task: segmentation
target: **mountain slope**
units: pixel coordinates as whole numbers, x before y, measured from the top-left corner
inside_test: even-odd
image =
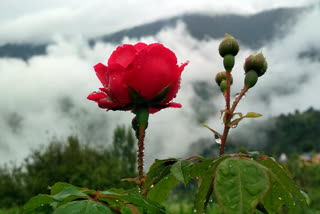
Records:
[[[143,36],[151,36],[156,34],[166,27],[174,27],[178,21],[184,22],[189,33],[195,38],[201,40],[209,38],[221,38],[227,32],[231,34],[239,40],[241,44],[256,49],[269,42],[276,37],[283,34],[280,29],[280,27],[291,21],[294,21],[296,16],[300,14],[305,9],[301,8],[284,8],[280,9],[269,10],[248,16],[244,15],[234,15],[230,14],[226,15],[214,15],[188,14],[161,20],[127,29],[97,38],[94,38],[89,41],[90,45],[94,45],[98,41],[110,42],[115,43],[120,43],[124,37],[139,38]],[[19,58],[26,60],[35,55],[42,55],[46,54],[46,47],[48,44],[37,45],[23,44],[7,44],[0,47],[0,57],[10,57]]]

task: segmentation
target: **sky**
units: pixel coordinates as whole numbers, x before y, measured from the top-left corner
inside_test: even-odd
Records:
[[[130,124],[134,114],[127,112],[107,112],[97,107],[95,103],[86,100],[87,95],[101,86],[92,68],[97,62],[105,63],[117,44],[98,43],[92,48],[88,46],[86,39],[161,18],[188,12],[197,12],[215,14],[229,12],[249,14],[268,9],[286,6],[291,7],[309,5],[310,1],[243,1],[225,1],[218,3],[214,1],[145,1],[119,1],[115,4],[110,1],[70,1],[30,1],[0,0],[0,43],[25,42],[36,43],[51,42],[46,55],[33,57],[27,61],[10,58],[0,58],[0,100],[6,105],[0,105],[0,128],[1,132],[0,145],[0,164],[11,161],[19,163],[28,155],[31,149],[39,148],[53,139],[65,140],[68,135],[78,135],[82,141],[93,145],[111,143],[114,127],[120,124]],[[320,74],[318,70],[320,63],[296,59],[299,53],[311,47],[320,49],[320,31],[314,28],[320,19],[319,7],[315,7],[312,11],[301,15],[296,23],[282,27],[287,28],[287,35],[274,41],[258,50],[242,48],[236,59],[233,94],[237,93],[242,87],[244,74],[242,67],[245,58],[253,52],[260,51],[266,56],[269,66],[267,73],[263,76],[240,104],[238,110],[244,112],[254,111],[265,115],[261,120],[284,113],[293,112],[297,109],[303,111],[311,106],[320,109],[320,101],[316,92],[319,91]],[[188,152],[190,144],[202,138],[212,138],[212,134],[193,119],[195,112],[192,106],[197,100],[191,84],[196,81],[209,81],[216,89],[208,103],[220,109],[224,108],[223,99],[214,83],[214,75],[223,69],[222,60],[217,51],[220,40],[212,40],[199,41],[189,36],[183,22],[174,27],[163,30],[156,35],[140,38],[125,38],[122,43],[135,43],[140,41],[148,43],[160,42],[175,52],[179,63],[190,62],[183,72],[181,89],[175,101],[183,105],[183,109],[171,109],[163,110],[151,116],[146,138],[146,161],[150,164],[155,158],[182,157]],[[210,115],[206,123],[219,130],[223,127],[218,115]]]
[[[159,19],[191,12],[196,12],[212,14],[226,13],[251,14],[270,9],[282,7],[295,7],[313,3],[315,0],[244,0],[240,1],[234,0],[215,1],[209,0],[201,0],[197,1],[191,0],[119,0],[116,1],[112,0],[48,0],[44,1],[38,0],[0,0],[0,45],[9,42],[21,42],[44,43],[52,40],[55,36],[60,35],[67,37],[72,37],[75,35],[81,35],[86,38],[91,38],[130,27]]]

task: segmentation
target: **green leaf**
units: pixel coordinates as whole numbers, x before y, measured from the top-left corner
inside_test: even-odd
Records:
[[[282,206],[285,202],[290,204],[290,196],[287,191],[284,191],[282,186],[278,183],[272,175],[270,176],[269,174],[270,183],[270,187],[267,193],[264,198],[263,197],[262,203],[264,207],[268,212],[270,214],[274,214],[278,212],[278,211]]]
[[[209,167],[208,167],[207,171],[203,177],[199,188],[196,195],[195,200],[194,208],[197,213],[201,213],[202,214],[206,209],[207,204],[213,190],[213,178],[215,171],[217,167],[222,161],[231,157],[232,156],[225,155],[221,156],[217,159],[212,160]]]
[[[217,159],[215,158],[211,159],[204,160],[200,162],[200,161],[195,163],[191,171],[191,175],[193,178],[198,176],[203,177],[206,173],[213,160]]]
[[[258,159],[260,155],[260,152],[256,151],[252,151],[247,153],[255,160],[259,160]]]
[[[82,188],[74,186],[68,183],[61,182],[57,182],[59,183],[55,183],[50,189],[51,189],[51,195],[55,195],[62,191],[64,188],[68,187],[72,187],[80,190]]]
[[[147,210],[149,212],[147,213],[161,214],[165,214],[166,212],[163,206],[159,205],[159,204],[152,201],[139,194],[121,194],[115,193],[108,191],[102,191],[104,192],[100,192],[100,195],[107,197],[110,197],[114,199],[120,200],[126,203],[131,203],[139,207],[141,207]]]
[[[88,198],[88,195],[87,195],[77,188],[73,187],[67,187],[65,188],[57,194],[51,197],[57,201],[63,201],[67,199],[68,201],[73,200],[79,198]]]
[[[147,198],[152,201],[159,203],[163,203],[172,189],[177,185],[179,181],[171,174],[169,174],[169,175],[161,180],[153,187],[148,191]]]
[[[277,195],[276,199],[280,200],[280,199],[284,201],[284,202],[289,208],[290,209],[294,209],[294,207],[298,204],[302,204],[302,206],[306,205],[306,202],[305,198],[293,181],[291,179],[287,173],[286,170],[275,161],[267,156],[263,155],[261,155],[259,163],[264,166],[265,166],[266,170],[268,173],[269,177],[270,177],[278,183],[278,187],[279,191],[277,192],[272,192],[272,194]],[[271,203],[271,200],[263,201],[264,207],[270,207],[269,203]]]
[[[221,134],[220,134],[216,131],[208,126],[209,125],[203,124],[200,125],[206,128],[207,128],[216,135],[218,135],[220,138]]]
[[[243,158],[229,158],[220,163],[216,171],[216,174],[214,182],[214,190],[218,201],[226,213],[239,214],[247,214],[252,213],[259,202],[267,191],[269,187],[269,182],[267,174],[257,163],[251,160]]]
[[[25,214],[26,213],[28,213],[46,204],[49,204],[55,201],[51,196],[47,195],[37,195],[29,200],[24,207]]]
[[[108,207],[101,204],[97,202],[90,200],[91,201],[85,200],[81,200],[83,201],[74,201],[66,204],[56,209],[53,213],[54,214],[112,214],[112,212]]]
[[[258,210],[254,210],[254,214],[264,214],[264,213]],[[270,214],[270,213],[269,212],[269,214]]]
[[[181,160],[172,165],[171,170],[172,175],[174,175],[176,179],[185,184],[185,185],[190,181],[191,177],[191,171],[193,164],[190,162],[185,160]]]
[[[151,166],[146,176],[146,179],[144,184],[144,188],[149,188],[149,186],[153,184],[154,185],[159,181],[170,173],[170,169],[172,165],[178,161],[178,160],[174,158],[169,158],[171,159],[159,160],[155,160],[155,161]]]
[[[263,115],[258,113],[253,112],[249,112],[243,117],[248,118],[253,118],[260,117]]]
[[[230,127],[236,128],[234,127],[238,126],[239,122],[244,118],[238,118],[236,119],[232,121],[231,121],[230,125],[232,126]]]

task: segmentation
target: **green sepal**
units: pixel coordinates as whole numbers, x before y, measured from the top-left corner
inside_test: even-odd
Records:
[[[239,45],[236,39],[234,38],[230,35],[226,33],[222,42],[220,43],[219,48],[219,54],[223,57],[228,54],[230,54],[234,56],[236,56],[239,51]]]
[[[131,89],[130,90],[129,94],[131,102],[135,104],[139,104],[146,103],[146,99],[138,92],[131,86],[129,85],[127,86]]]
[[[162,89],[159,93],[148,102],[149,106],[152,107],[152,105],[157,104],[159,104],[165,101],[170,90],[172,85],[172,83],[170,84],[166,87]]]

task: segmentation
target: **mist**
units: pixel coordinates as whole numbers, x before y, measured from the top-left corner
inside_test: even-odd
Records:
[[[81,0],[45,0],[47,1],[35,0],[22,2],[19,0],[1,0],[0,27],[1,31],[0,38],[0,45],[7,43],[25,43],[40,44],[50,42],[54,42],[53,36],[60,35],[71,39],[76,35],[81,35],[87,39],[100,36],[127,28],[165,18],[190,12],[195,13],[205,13],[213,15],[229,13],[238,14],[251,14],[274,8],[285,7],[298,7],[314,3],[314,0],[277,0],[260,1],[250,0],[237,1],[233,0],[217,1],[205,0],[193,1],[177,0],[173,1],[169,0],[156,1],[148,0],[142,0],[138,1],[130,0],[118,0],[116,3],[111,0],[93,0],[89,1]]]
[[[27,61],[9,58],[0,58],[0,96],[2,104],[0,108],[0,128],[1,132],[0,145],[0,163],[12,161],[19,163],[34,149],[46,144],[53,139],[64,139],[68,136],[75,135],[79,137],[82,142],[92,145],[109,145],[112,141],[112,134],[115,126],[125,124],[129,126],[134,115],[129,112],[122,112],[106,111],[98,108],[96,104],[86,99],[87,95],[102,86],[95,74],[93,66],[100,62],[106,64],[108,58],[119,44],[97,42],[94,47],[88,46],[87,36],[71,36],[57,35],[52,38],[52,44],[48,46],[46,55],[33,57]],[[139,38],[125,38],[121,43],[134,43],[139,42],[152,43],[157,42],[162,43],[176,53],[179,64],[189,60],[190,64],[183,70],[181,88],[175,100],[183,105],[182,109],[166,109],[150,116],[146,139],[146,160],[149,165],[155,158],[184,157],[192,143],[202,138],[211,138],[214,144],[214,139],[211,133],[200,125],[198,107],[200,102],[205,123],[218,130],[222,129],[219,111],[224,108],[223,98],[214,81],[215,74],[223,70],[222,59],[219,55],[218,48],[220,41],[211,39],[199,41],[189,35],[184,25],[181,21],[176,27],[163,29],[158,35]],[[263,114],[262,118],[255,119],[263,121],[270,117],[296,110],[304,111],[311,106],[319,110],[320,102],[317,93],[319,89],[320,75],[318,71],[320,62],[298,57],[300,53],[306,51],[311,47],[320,50],[320,31],[315,29],[320,19],[320,7],[316,7],[311,11],[302,14],[296,23],[290,25],[282,26],[288,32],[284,37],[275,40],[258,50],[253,50],[240,45],[240,51],[236,58],[236,65],[232,73],[234,80],[232,95],[238,93],[243,86],[244,72],[242,67],[246,57],[255,52],[262,51],[268,62],[269,67],[265,75],[259,78],[256,86],[248,92],[240,104],[237,111],[244,112],[257,112]],[[195,89],[195,83],[205,84],[209,87],[208,92],[210,96],[206,99],[200,98]],[[246,124],[251,123],[249,119],[239,125],[239,132],[245,133]]]

